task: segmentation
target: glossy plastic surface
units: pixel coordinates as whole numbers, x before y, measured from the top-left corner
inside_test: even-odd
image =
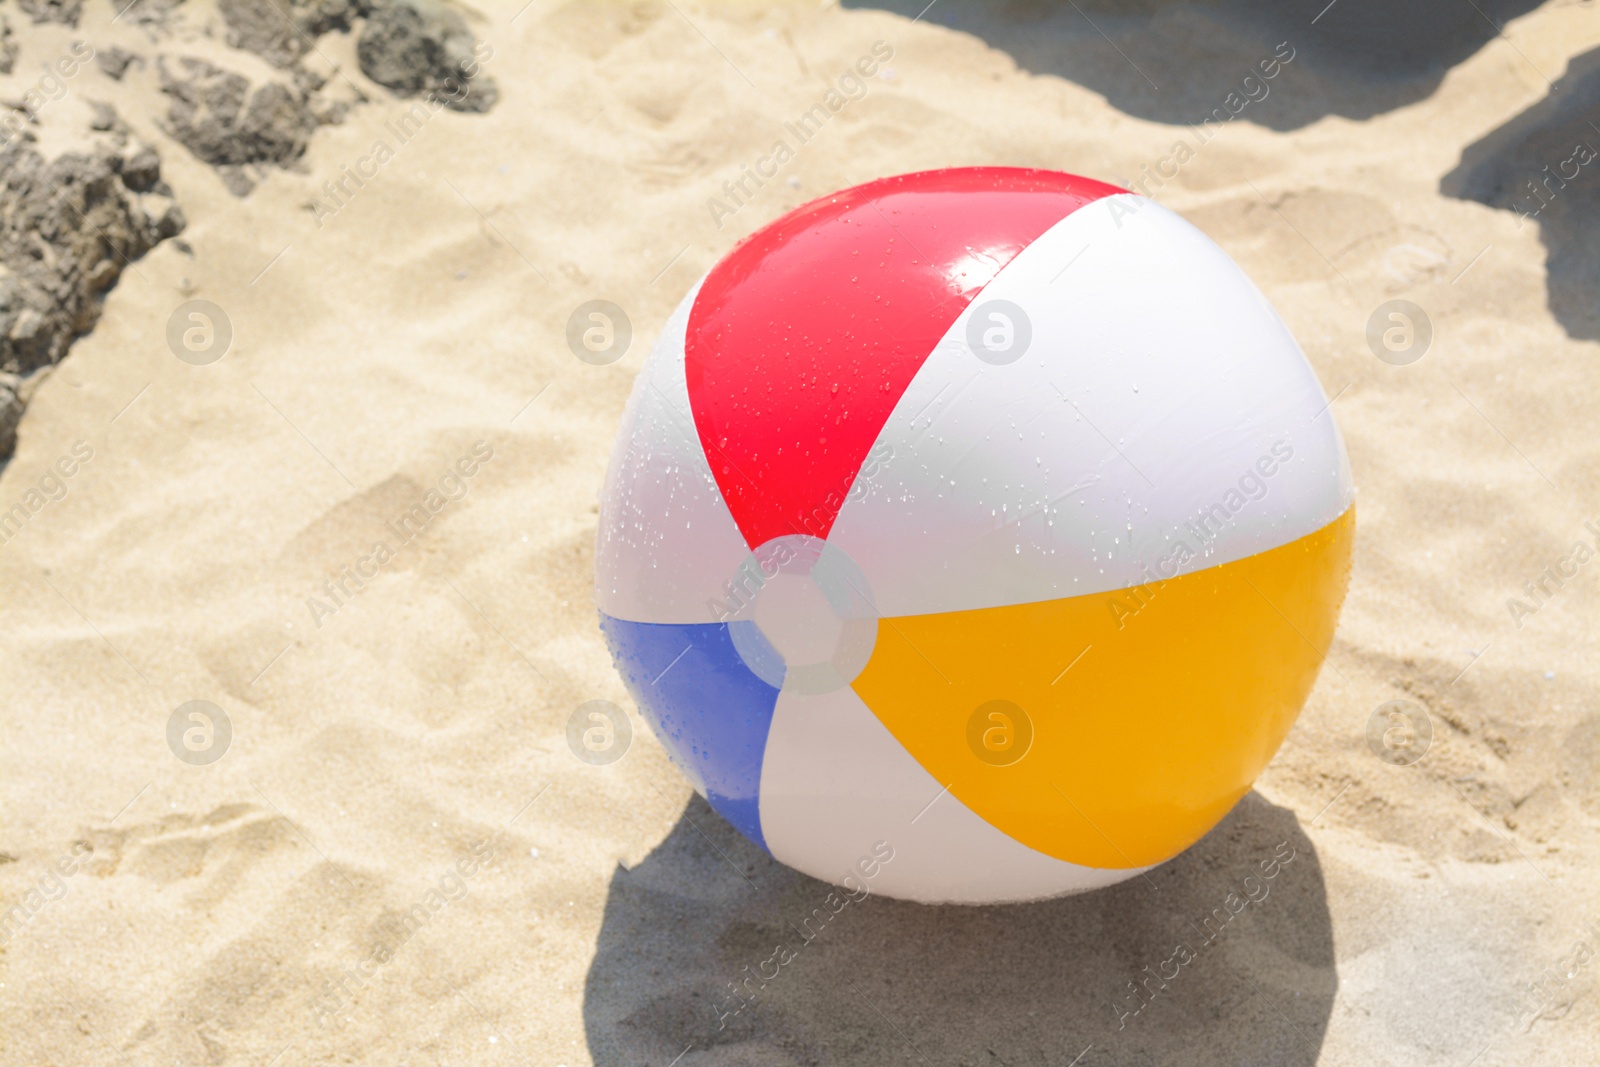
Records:
[[[1162,206],[1095,181],[1036,171],[982,168],[892,178],[824,198],[768,225],[732,251],[685,297],[638,375],[603,491],[595,562],[601,623],[630,692],[674,759],[718,812],[784,864],[833,881],[885,841],[895,850],[873,891],[921,901],[1000,902],[1085,891],[1131,877],[1190,845],[1228,811],[1272,757],[1313,686],[1337,622],[1355,534],[1351,474],[1326,395],[1287,328],[1235,263],[1199,230]],[[1002,359],[978,345],[998,306],[1019,324],[1027,345]]]
[[[752,548],[789,533],[825,537],[868,452],[913,377],[970,300],[1041,233],[1088,202],[1123,191],[1104,183],[1056,172],[1010,168],[963,168],[919,173],[872,182],[808,204],[762,229],[732,251],[707,276],[689,318],[685,347],[687,387],[698,436],[733,517]]]

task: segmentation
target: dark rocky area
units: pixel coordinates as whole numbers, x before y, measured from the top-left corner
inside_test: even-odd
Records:
[[[12,73],[18,50],[10,24],[4,17],[0,15],[0,75]]]
[[[82,12],[82,0],[17,0],[19,5],[36,23],[53,22],[76,27]]]
[[[404,98],[436,93],[440,104],[462,112],[485,112],[499,96],[494,81],[477,70],[474,36],[460,13],[443,0],[218,0],[230,46],[259,55],[282,73],[281,78],[253,79],[210,60],[159,51],[161,42],[172,39],[182,0],[110,0],[120,26],[137,25],[158,50],[152,61],[168,106],[158,125],[198,158],[215,167],[230,191],[244,197],[261,179],[266,168],[297,166],[318,126],[342,121],[351,104],[366,99],[352,83],[335,95],[305,61],[319,36],[331,32],[359,32],[357,55],[366,76]],[[90,146],[46,159],[31,129],[0,150],[0,463],[12,455],[18,423],[35,374],[59,362],[75,339],[94,328],[107,293],[130,263],[184,228],[185,218],[162,179],[157,151],[132,137],[110,104],[88,102]],[[77,26],[84,0],[15,0],[32,22]],[[117,82],[146,66],[146,58],[110,44],[94,49],[95,67]],[[0,75],[12,72],[19,58],[18,34],[0,13]]]
[[[372,80],[406,98],[436,91],[444,105],[463,112],[487,112],[499,96],[493,79],[477,72],[473,52],[475,38],[461,14],[442,0],[221,0],[220,8],[227,26],[230,45],[255,53],[281,69],[293,69],[312,50],[316,37],[334,30],[348,32],[364,18],[358,41],[358,58],[362,71]]]
[[[173,11],[182,4],[185,0],[110,0],[110,4],[117,11],[116,20],[125,24],[135,24],[141,26],[153,39],[170,35],[168,20]]]
[[[162,179],[156,150],[128,136],[112,115],[108,125],[109,136],[89,149],[46,160],[29,142],[18,141],[0,150],[0,373],[0,458],[12,453],[25,376],[59,361],[73,340],[92,329],[100,314],[104,297],[130,262],[183,229],[185,218]]]
[[[316,37],[335,30],[349,31],[353,19],[365,14],[365,5],[352,0],[219,0],[219,9],[226,23],[229,45],[258,55],[279,68],[290,68],[311,51]]]
[[[168,119],[168,132],[198,157],[218,168],[229,190],[242,197],[257,184],[250,168],[265,164],[288,165],[302,157],[310,137],[320,123],[309,102],[307,93],[298,86],[272,82],[253,89],[244,77],[199,59],[184,57],[170,66],[164,59],[158,63],[163,91],[172,98]]]
[[[475,38],[460,14],[440,0],[220,0],[230,45],[256,54],[286,73],[287,79],[253,86],[243,75],[194,57],[158,60],[162,89],[172,100],[167,119],[167,131],[199,158],[217,167],[229,189],[237,195],[248,195],[266,166],[292,167],[302,156],[310,136],[319,125],[340,122],[349,103],[333,100],[323,93],[324,81],[303,63],[319,35],[361,27],[357,51],[364,74],[403,97],[435,93],[442,105],[462,112],[487,112],[499,95],[494,81],[481,73],[474,55]]]
[[[112,46],[96,50],[95,61],[100,70],[115,80],[121,81],[130,66],[136,63],[142,68],[144,62],[143,58],[120,47]]]
[[[475,38],[459,14],[438,0],[387,0],[372,9],[358,42],[358,55],[363,72],[374,81],[405,97],[436,91],[447,107],[466,112],[487,112],[499,95],[494,79],[481,75],[468,79],[463,72],[476,69],[473,52]]]

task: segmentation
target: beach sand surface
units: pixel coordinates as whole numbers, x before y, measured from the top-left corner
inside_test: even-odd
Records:
[[[1566,158],[1592,110],[1600,22],[1594,0],[1517,6],[1501,32],[1452,23],[1403,47],[1357,24],[1375,11],[1261,15],[1253,4],[938,5],[930,11],[689,3],[484,5],[468,15],[501,98],[486,114],[437,113],[402,144],[390,127],[411,105],[361,75],[353,33],[328,32],[306,60],[355,106],[242,197],[170,135],[157,58],[205,57],[261,84],[286,74],[227,44],[221,14],[201,0],[139,18],[88,0],[78,26],[36,25],[5,4],[22,52],[0,95],[18,96],[74,39],[145,56],[118,81],[90,66],[39,119],[41,150],[69,151],[93,101],[112,101],[132,132],[156,147],[188,228],[127,267],[93,330],[33,389],[15,455],[0,476],[0,510],[17,504],[75,447],[93,454],[0,550],[1,900],[25,908],[0,952],[0,1060],[12,1064],[928,1064],[1592,1064],[1600,1061],[1599,963],[1574,945],[1600,945],[1600,563],[1588,563],[1520,618],[1507,607],[1600,523],[1600,337],[1594,306],[1600,162],[1585,168],[1536,219],[1519,217],[1514,184]],[[598,631],[592,584],[597,498],[621,411],[652,340],[685,291],[744,235],[808,199],[886,174],[977,163],[1055,168],[1125,184],[1152,170],[1283,41],[1296,58],[1151,195],[1203,229],[1242,265],[1289,324],[1333,401],[1359,489],[1354,575],[1336,638],[1302,716],[1252,794],[1204,841],[1151,875],[1103,892],[1020,907],[930,908],[873,897],[849,905],[740,1013],[727,996],[830,892],[749,846],[693,795],[627,697]],[[894,51],[885,68],[736,211],[707,206],[879,41]],[[1279,849],[1292,854],[1270,886],[1132,1016],[1117,1006]],[[625,308],[635,340],[620,363],[592,367],[567,348],[568,315],[592,298]],[[592,767],[568,750],[568,717],[593,698],[627,708],[634,740],[620,761]],[[1365,341],[1372,310],[1400,298],[1426,309],[1434,340],[1413,365],[1381,363]],[[1368,718],[1391,699],[1426,708],[1434,736],[1421,763],[1397,768],[1368,748]],[[168,320],[186,300],[210,300],[232,326],[226,356],[203,366],[174,358]],[[219,762],[191,766],[168,747],[174,709],[200,699],[226,712],[232,740]],[[461,464],[474,472],[409,540],[390,526]],[[393,555],[340,604],[325,590],[383,541]],[[381,142],[391,158],[336,200],[325,190]]]

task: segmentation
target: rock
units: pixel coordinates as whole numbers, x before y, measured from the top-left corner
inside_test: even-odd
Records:
[[[356,46],[361,67],[368,77],[404,97],[434,91],[448,108],[466,112],[485,112],[497,101],[498,91],[493,79],[480,75],[470,79],[465,71],[476,70],[473,35],[460,15],[439,0],[381,0],[372,10]]]
[[[0,375],[0,461],[14,453],[18,425],[24,409],[23,404],[17,393],[19,379],[13,375]]]
[[[123,156],[121,175],[124,184],[129,190],[140,193],[149,192],[155,189],[160,179],[160,163],[158,155],[152,147],[139,143],[130,154]]]
[[[54,22],[76,27],[82,11],[82,0],[18,0],[18,4],[24,12],[31,16],[35,23]]]
[[[348,31],[352,20],[365,12],[358,0],[219,0],[219,8],[227,26],[229,45],[255,53],[279,68],[288,68],[304,56],[318,36],[336,29]]]
[[[318,121],[303,89],[271,81],[252,92],[247,79],[202,60],[186,57],[179,60],[185,76],[176,76],[159,61],[163,91],[173,99],[168,114],[171,135],[199,158],[218,168],[230,191],[243,197],[256,183],[244,167],[270,164],[285,166],[299,160]]]
[[[171,14],[185,0],[110,0],[111,5],[117,13],[113,20],[139,25],[152,32],[153,36],[164,35],[166,24]]]
[[[90,106],[92,114],[90,122],[90,129],[99,132],[126,132],[126,127],[119,119],[113,106],[105,103],[91,102]]]
[[[121,81],[131,63],[138,62],[142,68],[144,62],[142,58],[126,50],[116,46],[110,46],[96,51],[95,60],[100,70],[112,79]]]
[[[19,47],[13,39],[13,34],[10,24],[4,17],[0,15],[0,75],[8,74],[12,72]]]
[[[149,146],[101,144],[48,161],[31,145],[17,142],[0,150],[0,372],[22,376],[59,361],[74,338],[90,330],[98,318],[105,294],[129,262],[184,228],[184,217],[159,177],[159,163]],[[0,395],[0,410],[9,401]]]

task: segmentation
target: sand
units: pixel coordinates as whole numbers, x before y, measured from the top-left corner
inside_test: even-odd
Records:
[[[0,548],[3,745],[0,899],[12,912],[0,957],[0,1060],[20,1064],[1082,1064],[1589,1064],[1600,1060],[1600,949],[1600,623],[1595,564],[1560,563],[1600,519],[1594,238],[1600,163],[1585,167],[1537,217],[1519,217],[1516,183],[1566,158],[1594,108],[1595,3],[1517,4],[1502,32],[1438,17],[1388,32],[1376,7],[1262,13],[1256,5],[937,6],[925,16],[831,6],[492,4],[469,17],[501,96],[487,114],[440,113],[333,212],[323,186],[368,153],[407,104],[360,75],[352,35],[329,32],[311,57],[367,98],[244,196],[166,133],[155,56],[207,56],[258,81],[283,75],[225,43],[217,11],[198,1],[146,21],[89,0],[79,26],[37,25],[6,4],[22,52],[0,95],[15,97],[75,38],[144,55],[119,82],[88,68],[40,119],[41,146],[69,147],[91,100],[111,100],[135,134],[154,144],[189,227],[125,270],[94,329],[33,390],[0,494],[8,509],[77,449],[65,491]],[[1045,166],[1128,183],[1159,164],[1282,41],[1295,51],[1271,85],[1150,193],[1197,224],[1238,260],[1287,319],[1333,400],[1359,487],[1355,573],[1338,634],[1302,717],[1255,790],[1217,830],[1145,881],[1035,906],[936,909],[874,898],[850,904],[746,1009],[731,1015],[728,992],[828,890],[774,864],[694,798],[628,700],[598,632],[591,590],[597,495],[620,412],[649,343],[686,289],[744,234],[811,197],[880,175],[964,163]],[[708,202],[878,40],[894,49],[887,70],[744,205],[714,221]],[[564,342],[569,313],[597,297],[625,308],[636,340],[618,364],[580,363]],[[589,699],[615,700],[632,715],[632,747],[604,767],[573,758],[567,718]],[[1263,861],[1287,855],[1267,888],[1169,980],[1132,994]],[[1426,309],[1432,346],[1409,366],[1380,362],[1365,340],[1373,309],[1400,298]],[[1427,710],[1433,744],[1414,766],[1386,764],[1366,740],[1374,709],[1400,698]],[[212,301],[232,326],[226,355],[202,366],[173,357],[167,322],[185,300]],[[232,738],[216,763],[184,763],[167,743],[174,709],[199,699],[225,711]],[[387,525],[442,482],[451,500],[409,541]],[[339,605],[324,589],[348,567],[377,573]],[[1535,600],[1524,588],[1552,565],[1578,572]]]

